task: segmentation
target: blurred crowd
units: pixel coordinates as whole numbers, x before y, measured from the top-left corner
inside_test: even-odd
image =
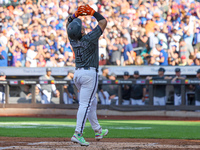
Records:
[[[67,21],[68,16],[73,14],[76,10],[78,6],[87,3],[95,10],[101,13],[108,21],[107,28],[99,40],[99,65],[116,65],[120,66],[133,65],[170,65],[175,66],[200,65],[200,3],[193,0],[134,0],[85,0],[81,1],[73,0],[16,0],[17,5],[11,5],[10,0],[0,0],[0,66],[31,67],[52,67],[75,66],[73,50],[69,42],[65,26]],[[81,17],[87,33],[91,31],[98,24],[95,18],[90,16]]]

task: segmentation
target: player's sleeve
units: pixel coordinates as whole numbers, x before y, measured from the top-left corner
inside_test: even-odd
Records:
[[[164,77],[154,76],[156,77],[152,77],[152,80],[157,80],[164,79]]]
[[[52,84],[52,90],[54,94],[58,93],[56,92],[56,88],[55,84]]]
[[[100,27],[99,26],[98,24],[92,31],[88,33],[88,34],[90,41],[97,41],[102,34],[103,33]]]

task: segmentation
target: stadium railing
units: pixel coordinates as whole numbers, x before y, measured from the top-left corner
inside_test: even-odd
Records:
[[[147,85],[149,93],[149,100],[148,105],[140,106],[128,105],[122,105],[122,99],[121,86],[118,86],[119,105],[98,105],[98,109],[106,109],[122,111],[144,111],[165,110],[181,110],[192,111],[199,110],[198,106],[191,105],[187,105],[186,102],[186,90],[185,86],[190,84],[193,85],[200,84],[200,80],[194,80],[190,79],[180,80],[173,82],[170,80],[146,80],[142,79],[140,80],[99,80],[99,84],[106,84],[104,85],[115,84],[120,85],[127,84],[131,85],[132,84],[138,84]],[[64,104],[63,99],[63,94],[64,90],[63,85],[66,84],[74,84],[73,81],[63,80],[27,80],[11,79],[13,80],[0,81],[0,85],[5,85],[5,104],[0,104],[0,108],[64,108],[72,109],[74,108],[78,108],[78,104]],[[177,84],[181,86],[182,105],[178,106],[170,105],[160,106],[153,106],[153,94],[154,90],[153,86],[156,85],[174,85]],[[36,102],[35,93],[35,88],[36,84],[56,84],[57,86],[61,86],[59,102],[59,104],[41,104]],[[27,104],[20,103],[16,104],[10,104],[9,101],[9,86],[18,86],[20,85],[31,85],[32,87],[32,98],[31,103]]]

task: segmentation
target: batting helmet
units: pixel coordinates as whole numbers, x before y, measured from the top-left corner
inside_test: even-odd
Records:
[[[80,40],[82,36],[81,29],[82,25],[82,21],[78,18],[76,18],[68,25],[67,30],[68,36],[73,40]]]

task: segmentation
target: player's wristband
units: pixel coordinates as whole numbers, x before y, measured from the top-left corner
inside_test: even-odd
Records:
[[[78,18],[74,15],[76,14],[71,15],[74,17],[72,18]]]
[[[68,21],[70,24],[73,20],[74,19],[70,16],[68,19]]]
[[[95,12],[93,16],[97,19],[98,23],[100,20],[106,19],[100,14],[101,13]]]

